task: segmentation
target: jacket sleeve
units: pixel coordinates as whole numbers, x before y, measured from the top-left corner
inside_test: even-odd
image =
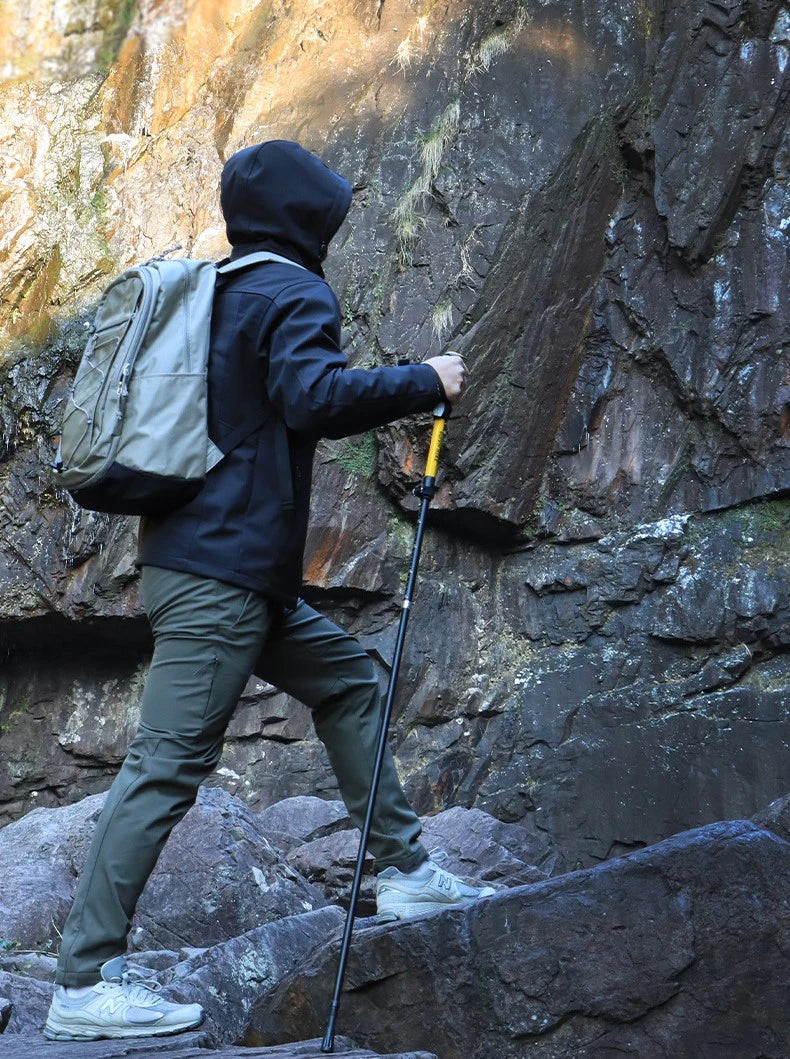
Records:
[[[267,353],[267,386],[270,399],[282,415],[289,429],[318,436],[338,438],[363,432],[415,412],[428,410],[445,397],[438,373],[426,364],[380,367],[367,370],[349,368],[339,345],[340,331],[339,308],[330,288],[325,283],[308,280],[290,286],[280,293],[263,323],[264,330],[259,348]]]

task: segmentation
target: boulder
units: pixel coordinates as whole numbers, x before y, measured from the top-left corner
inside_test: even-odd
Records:
[[[349,829],[321,837],[295,847],[288,855],[288,861],[299,873],[322,889],[327,899],[339,904],[347,905],[358,856],[360,833],[358,829]],[[366,852],[365,869],[361,884],[357,908],[358,916],[375,915],[375,879],[372,873],[373,858]]]
[[[422,819],[423,831],[421,842],[444,867],[470,883],[482,882],[513,886],[541,880],[549,874],[563,870],[563,860],[551,849],[545,835],[530,832],[524,825],[504,823],[479,809],[453,808]],[[346,906],[357,861],[360,833],[356,828],[332,833],[297,846],[288,854],[288,860],[302,875],[322,888],[327,899]],[[375,915],[375,878],[372,874],[372,857],[366,853],[366,872],[363,877],[356,914],[362,918]]]
[[[44,1024],[52,996],[52,985],[33,978],[0,970],[0,995],[6,998],[5,1028],[0,1043],[9,1035],[26,1035],[40,1032]]]
[[[790,793],[776,800],[752,817],[752,822],[758,826],[774,832],[786,841],[790,841]]]
[[[296,872],[270,842],[256,814],[241,801],[219,788],[202,788],[195,805],[172,834],[138,904],[131,936],[134,948],[178,948],[182,946],[210,946],[240,935],[257,926],[324,906],[326,902],[321,891]]]
[[[524,825],[503,822],[481,810],[457,806],[423,819],[423,834],[421,840],[430,852],[437,851],[437,857],[449,870],[472,883],[476,881],[511,886],[540,881],[548,876],[562,871],[564,867],[560,857],[551,848],[545,835],[538,832],[530,832]]]
[[[192,955],[205,950],[187,948],[183,948],[178,952],[165,949],[157,950],[135,951],[133,957],[134,965],[139,968],[148,970],[153,974],[166,970],[174,966],[180,961],[188,958]]]
[[[199,1003],[204,1007],[206,1018],[201,1028],[214,1045],[237,1043],[247,1030],[249,1009],[261,993],[268,991],[303,962],[316,949],[324,945],[329,937],[336,936],[343,922],[343,912],[337,908],[323,908],[312,912],[291,916],[272,922],[206,950],[202,953],[179,963],[157,977],[164,986],[164,994],[174,1002]]]
[[[0,958],[0,970],[25,977],[29,977],[44,982],[53,982],[56,968],[56,957],[30,951],[10,952]]]
[[[694,1059],[714,1047],[717,1059],[790,1054],[790,1012],[786,1000],[790,945],[790,843],[746,820],[705,826],[601,865],[528,886],[509,889],[474,904],[401,923],[359,929],[352,944],[339,1027],[374,1049],[433,1047],[441,1056],[512,1059],[565,1059],[626,1053],[639,1056],[670,1055],[675,1059]],[[337,944],[327,945],[269,995],[262,995],[251,1012],[247,1043],[263,1044],[319,1032],[331,991]]]
[[[88,797],[73,805],[57,809],[37,809],[0,830],[0,876],[4,880],[0,895],[0,938],[17,943],[23,948],[55,952],[59,934],[71,905],[78,875],[86,858],[93,831],[106,796],[101,794]]]
[[[132,949],[179,949],[182,945],[205,946],[227,940],[261,924],[325,905],[323,894],[295,871],[269,842],[255,814],[244,803],[218,788],[200,790],[196,804],[173,832],[139,902],[130,937]],[[72,806],[55,809],[38,809],[0,831],[0,868],[4,882],[0,904],[0,936],[27,948],[55,952],[58,936],[69,909],[104,797],[98,794]]]
[[[203,1056],[208,1046],[219,1059],[232,1056],[271,1056],[280,1059],[318,1059],[321,1041],[314,1040],[260,1049],[221,1047],[238,1039],[247,1030],[247,1011],[261,991],[274,985],[341,926],[341,910],[328,908],[268,924],[182,962],[158,978],[165,983],[164,995],[176,1001],[202,1003],[207,1018],[198,1032],[171,1037],[121,1041],[80,1042],[79,1059],[110,1059],[130,1055],[152,1055]],[[76,1045],[47,1042],[41,1035],[52,993],[51,985],[27,976],[0,970],[0,1034],[0,1056],[4,1059],[74,1059]],[[338,1035],[334,1054],[340,1059],[375,1059],[377,1053],[356,1047],[350,1039]],[[432,1052],[399,1053],[398,1059],[434,1059]]]
[[[347,811],[342,801],[324,799],[308,795],[302,795],[285,798],[258,812],[258,819],[270,837],[270,841],[279,848],[288,851],[296,846],[319,838],[350,825]]]

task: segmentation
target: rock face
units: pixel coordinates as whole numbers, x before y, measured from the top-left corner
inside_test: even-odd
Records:
[[[151,645],[137,594],[133,522],[76,510],[47,472],[63,399],[84,342],[83,325],[104,282],[123,265],[181,244],[178,253],[219,257],[224,251],[217,178],[229,153],[260,138],[298,138],[354,181],[354,203],[327,266],[343,310],[348,359],[362,366],[460,348],[471,367],[471,383],[451,422],[402,673],[392,740],[408,792],[422,815],[457,806],[487,811],[544,843],[558,864],[580,868],[715,820],[746,816],[785,793],[790,731],[787,709],[790,440],[787,218],[790,214],[790,17],[780,0],[497,2],[332,4],[97,0],[90,6],[66,0],[52,9],[6,11],[0,51],[3,210],[0,377],[0,821],[14,820],[36,807],[68,804],[106,789],[135,727],[137,699]],[[386,680],[412,532],[412,483],[421,475],[428,426],[420,418],[361,438],[322,443],[316,466],[315,508],[306,565],[306,595],[361,637]],[[215,783],[262,809],[288,796],[336,799],[336,786],[305,709],[269,687],[251,681],[233,721]]]
[[[360,930],[349,963],[343,1022],[374,1048],[431,1046],[441,1057],[586,1057],[624,1054],[689,1058],[711,1051],[722,1057],[785,1055],[790,1047],[790,1020],[787,1009],[790,847],[784,840],[745,821],[700,828],[598,867],[502,893],[461,910],[430,914],[408,923]],[[248,1043],[297,1038],[320,1027],[331,990],[332,949],[327,947],[270,995],[263,996],[252,1011]]]

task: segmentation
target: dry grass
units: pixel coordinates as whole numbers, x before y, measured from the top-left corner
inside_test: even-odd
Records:
[[[393,221],[397,242],[398,257],[401,264],[411,263],[414,246],[421,230],[427,222],[424,216],[419,212],[425,193],[414,184],[404,195],[398,203],[393,212]]]
[[[426,221],[421,213],[425,200],[431,197],[433,183],[439,173],[445,152],[457,134],[460,123],[460,101],[457,97],[447,105],[435,127],[422,138],[420,153],[421,169],[414,182],[401,198],[393,212],[393,222],[397,239],[399,260],[403,265],[411,262],[414,245]]]
[[[398,67],[401,73],[405,74],[412,61],[414,48],[410,37],[406,37],[397,47],[394,60]]]
[[[456,136],[460,122],[460,101],[457,97],[445,108],[436,127],[424,138],[421,151],[422,169],[421,178],[424,186],[428,191],[432,183],[438,174],[445,150]]]
[[[393,61],[398,67],[401,73],[405,74],[417,54],[418,47],[423,45],[428,28],[430,16],[430,12],[436,5],[432,4],[428,12],[423,14],[418,17],[412,29],[396,48],[395,57]]]
[[[434,182],[439,174],[447,150],[457,135],[461,119],[460,98],[456,97],[446,106],[437,123],[421,140],[420,153],[420,171],[412,184],[400,199],[393,211],[392,220],[396,236],[398,258],[401,265],[411,264],[415,244],[426,221],[422,213],[426,200],[430,199]],[[526,9],[520,6],[511,22],[484,37],[479,45],[465,79],[478,71],[487,71],[495,60],[511,48],[515,39],[527,23]],[[397,47],[394,61],[405,75],[417,51],[413,38],[416,34],[421,42],[428,26],[428,15],[422,15],[417,21],[413,31]],[[444,303],[439,304],[434,313],[434,334],[446,328]],[[462,276],[472,273],[467,259],[462,255]]]
[[[445,337],[451,328],[453,316],[453,307],[449,298],[442,298],[433,310],[431,321],[431,327],[432,333],[441,347]]]
[[[473,62],[473,72],[480,71],[488,71],[497,58],[506,53],[512,46],[515,39],[527,23],[528,19],[526,9],[519,7],[511,24],[501,27],[484,37],[479,44],[477,54]]]

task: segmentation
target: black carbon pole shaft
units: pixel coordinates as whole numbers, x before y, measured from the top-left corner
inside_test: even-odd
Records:
[[[387,749],[388,732],[407,627],[415,589],[420,556],[428,509],[435,492],[435,482],[444,427],[450,412],[450,405],[445,402],[434,409],[434,426],[422,484],[416,491],[421,500],[415,539],[393,657],[392,667],[380,727],[379,738],[365,818],[362,831],[341,946],[332,1002],[326,1031],[321,1047],[321,1053],[332,1053],[334,1049],[334,1032],[350,945],[363,870],[363,865],[371,828],[384,757]]]

